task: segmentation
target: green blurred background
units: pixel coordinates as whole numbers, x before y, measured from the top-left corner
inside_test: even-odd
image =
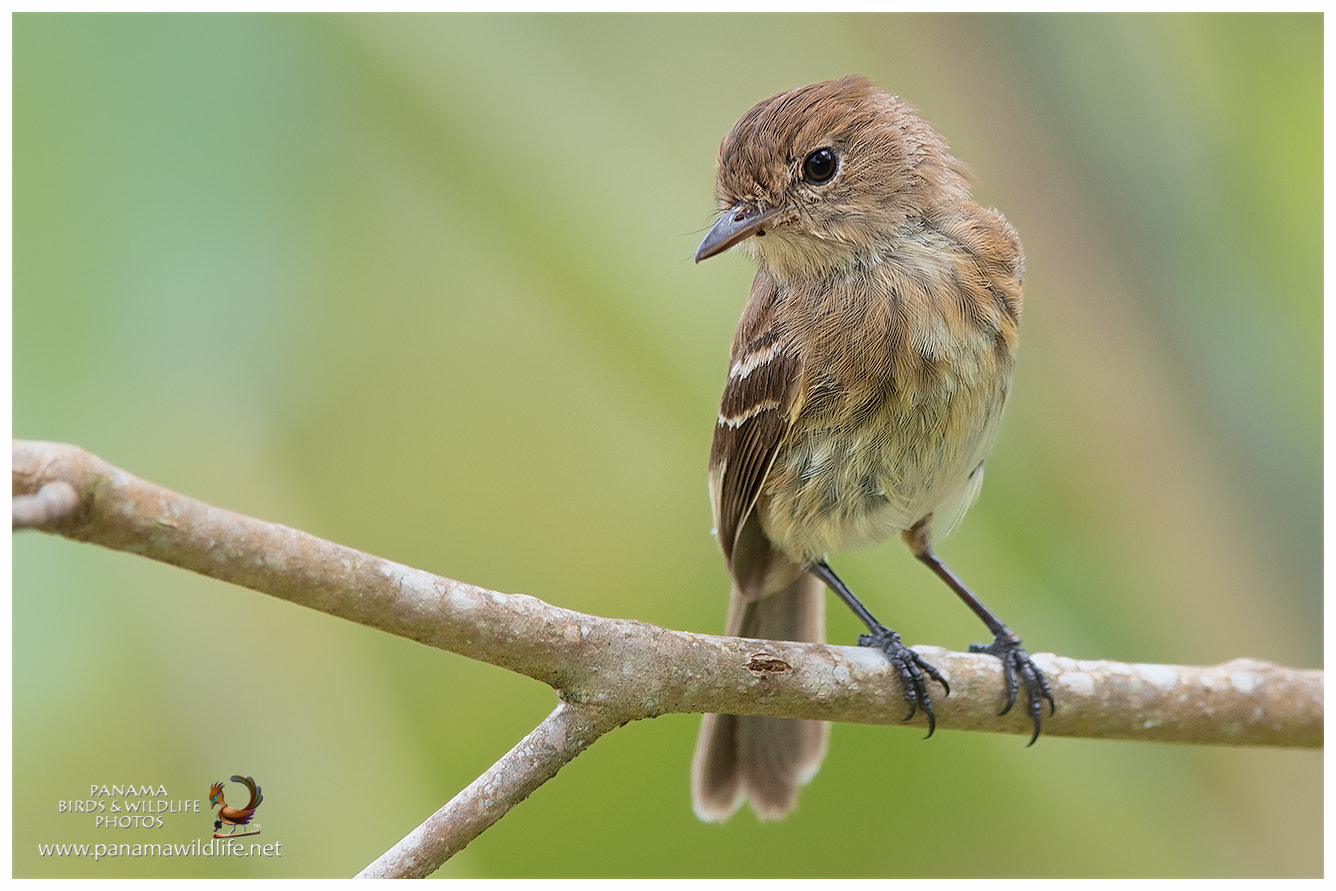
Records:
[[[1243,656],[1321,667],[1322,25],[1321,16],[23,15],[13,18],[14,435],[75,443],[136,474],[193,496],[454,578],[595,613],[708,632],[722,629],[728,584],[710,529],[704,469],[731,336],[753,271],[738,255],[695,266],[691,254],[712,220],[714,151],[735,118],[759,99],[807,82],[860,71],[916,103],[976,173],[978,199],[1005,212],[1027,247],[1026,316],[1014,396],[979,504],[940,552],[1037,650],[1093,659],[1208,664]],[[341,876],[355,873],[473,779],[551,710],[554,693],[531,680],[122,553],[28,532],[14,537],[13,862],[16,876]],[[1027,750],[1022,737],[837,725],[827,762],[789,820],[760,825],[747,810],[722,827],[694,820],[687,785],[698,717],[668,716],[613,732],[443,868],[441,876],[1318,876],[1322,870],[1322,754],[1046,738]],[[259,840],[284,844],[276,860],[41,860],[36,843],[186,841],[207,834],[210,817],[171,819],[157,832],[100,830],[57,809],[99,783],[163,783],[173,798],[205,799],[209,782],[252,773],[266,790]],[[984,630],[900,545],[841,556],[839,571],[909,641],[963,648]],[[831,638],[852,643],[857,621],[832,605]]]

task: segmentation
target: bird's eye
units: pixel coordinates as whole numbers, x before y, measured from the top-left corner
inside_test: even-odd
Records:
[[[830,148],[820,148],[811,152],[805,159],[803,163],[803,178],[808,182],[814,184],[822,184],[830,180],[834,175],[837,169],[837,158],[834,151]]]

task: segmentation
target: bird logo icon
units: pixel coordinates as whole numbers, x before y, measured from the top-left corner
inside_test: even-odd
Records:
[[[220,809],[214,824],[213,838],[239,837],[260,834],[260,825],[251,823],[256,810],[264,799],[260,788],[250,776],[233,775],[229,779],[235,783],[240,783],[248,788],[250,795],[248,803],[240,808],[229,806],[224,799],[223,790],[224,784],[218,781],[210,786],[210,809],[216,806]],[[231,827],[227,833],[221,832],[224,825]],[[240,833],[236,832],[238,825],[244,828]]]

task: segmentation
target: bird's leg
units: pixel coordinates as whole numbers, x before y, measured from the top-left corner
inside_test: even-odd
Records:
[[[903,720],[909,720],[920,707],[929,721],[928,738],[935,731],[935,717],[925,675],[941,684],[946,694],[949,695],[949,686],[939,671],[902,642],[899,634],[883,625],[874,618],[824,560],[809,565],[809,570],[839,596],[868,628],[870,633],[861,635],[857,642],[859,646],[873,647],[883,652],[900,673],[903,683],[905,700],[909,705],[909,711]]]
[[[932,551],[926,519],[905,532],[904,538],[916,557],[924,563],[956,593],[984,623],[995,637],[992,645],[970,644],[970,653],[985,653],[997,657],[1003,664],[1006,702],[1000,714],[1006,714],[1014,705],[1019,684],[1024,687],[1027,698],[1027,712],[1033,723],[1034,730],[1029,745],[1033,745],[1040,733],[1043,701],[1048,700],[1051,716],[1055,711],[1055,704],[1049,684],[1022,645],[1021,638],[1012,631],[968,589]]]

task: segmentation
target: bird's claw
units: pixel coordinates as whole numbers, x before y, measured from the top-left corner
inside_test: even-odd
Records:
[[[972,653],[982,653],[995,656],[1003,663],[1006,703],[998,715],[1005,715],[1015,703],[1018,686],[1024,686],[1027,698],[1027,712],[1033,723],[1034,730],[1028,745],[1033,745],[1040,733],[1043,701],[1047,700],[1050,707],[1050,715],[1055,714],[1055,704],[1051,689],[1043,674],[1022,647],[1020,638],[1008,632],[998,634],[992,645],[972,644],[968,650]]]
[[[949,686],[937,668],[922,659],[917,653],[902,643],[899,634],[878,624],[870,633],[860,635],[857,645],[875,648],[881,651],[899,671],[904,686],[904,698],[910,708],[903,721],[911,719],[917,709],[921,709],[929,721],[928,732],[925,739],[931,736],[935,729],[935,717],[925,675],[941,684],[947,696],[950,692]]]

